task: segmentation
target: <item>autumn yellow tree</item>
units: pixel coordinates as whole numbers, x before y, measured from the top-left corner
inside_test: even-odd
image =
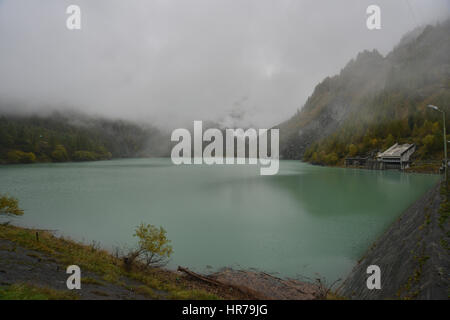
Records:
[[[358,152],[358,148],[354,144],[350,144],[350,147],[349,145],[348,149],[349,150],[348,155],[351,157],[357,156],[356,155]]]
[[[18,204],[18,200],[15,198],[0,194],[0,215],[13,216],[18,216],[23,215],[24,211],[20,209]]]
[[[138,243],[137,248],[131,251],[125,258],[125,264],[130,265],[137,260],[144,263],[147,267],[151,266],[153,267],[167,265],[168,259],[173,252],[172,246],[170,245],[171,241],[167,237],[167,231],[162,227],[158,228],[150,224],[141,223],[136,229],[134,236],[138,238]]]

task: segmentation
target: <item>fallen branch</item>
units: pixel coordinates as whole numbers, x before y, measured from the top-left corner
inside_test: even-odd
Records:
[[[295,290],[302,294],[309,294],[305,292],[303,290],[299,289],[297,283],[293,282],[292,279],[289,279],[285,280],[267,273],[265,272],[261,272],[261,274],[262,274],[269,277],[274,279]]]
[[[177,270],[183,272],[192,277],[201,281],[221,287],[230,288],[234,289],[248,296],[249,298],[254,299],[265,300],[269,300],[270,298],[261,293],[251,289],[245,286],[239,286],[222,282],[211,278],[206,276],[201,275],[189,270],[188,268],[183,268],[185,267],[178,266]]]
[[[193,277],[208,283],[213,284],[219,286],[223,286],[227,284],[225,284],[221,282],[210,278],[205,276],[203,276],[194,272],[189,270],[189,269],[179,266],[177,270],[185,273]]]
[[[45,232],[52,233],[52,234],[57,232],[60,230],[56,229],[30,229],[33,230],[37,232]]]

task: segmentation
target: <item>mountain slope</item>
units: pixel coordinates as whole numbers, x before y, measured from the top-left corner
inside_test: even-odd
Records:
[[[112,158],[120,158],[150,156],[159,156],[168,154],[170,146],[168,142],[164,144],[167,139],[159,130],[147,125],[141,125],[121,120],[112,120],[90,117],[77,113],[55,113],[45,116],[24,116],[8,114],[0,115],[0,163],[62,162],[67,161],[85,161],[100,160]]]
[[[450,19],[441,24],[417,29],[405,35],[398,45],[385,58],[375,50],[361,52],[343,68],[338,76],[328,77],[318,84],[300,112],[287,121],[277,126],[280,130],[280,155],[286,159],[303,159],[312,163],[335,164],[342,162],[345,156],[364,155],[385,148],[396,141],[415,142],[419,148],[418,157],[422,159],[437,158],[442,144],[441,114],[426,109],[426,104],[435,104],[449,111],[448,104],[450,100]]]

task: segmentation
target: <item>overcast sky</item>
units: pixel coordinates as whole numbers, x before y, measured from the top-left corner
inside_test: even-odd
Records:
[[[72,108],[90,113],[180,127],[185,121],[200,120],[214,120],[226,125],[268,127],[286,119],[301,108],[317,83],[327,76],[337,74],[343,66],[361,50],[377,48],[383,55],[390,51],[404,33],[421,24],[434,22],[449,16],[450,0],[251,0],[70,0],[0,0],[0,109],[13,108],[22,111],[39,111],[50,108],[62,110]],[[66,28],[66,7],[71,4],[80,5],[82,15],[82,30],[71,31]],[[371,31],[366,28],[366,7],[374,3],[381,7],[382,30]]]

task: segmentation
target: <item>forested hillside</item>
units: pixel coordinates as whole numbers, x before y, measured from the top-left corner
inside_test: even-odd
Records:
[[[396,48],[385,57],[374,50],[360,53],[343,68],[339,75],[327,78],[318,84],[300,112],[284,123],[280,124],[281,154],[284,159],[302,159],[312,163],[333,165],[343,163],[343,159],[348,156],[365,156],[385,149],[396,142],[403,143],[416,143],[418,150],[414,157],[425,160],[442,158],[443,141],[442,114],[426,107],[429,103],[435,105],[446,111],[448,122],[450,118],[450,19],[441,24],[417,29],[404,36]]]
[[[157,130],[148,126],[143,126],[120,120],[109,120],[97,118],[92,118],[79,114],[71,114],[54,113],[47,116],[36,116],[0,115],[0,163],[64,162],[69,161],[86,161],[101,160],[113,158],[134,157],[153,155],[159,155],[161,142],[151,142],[160,139],[161,133]]]

